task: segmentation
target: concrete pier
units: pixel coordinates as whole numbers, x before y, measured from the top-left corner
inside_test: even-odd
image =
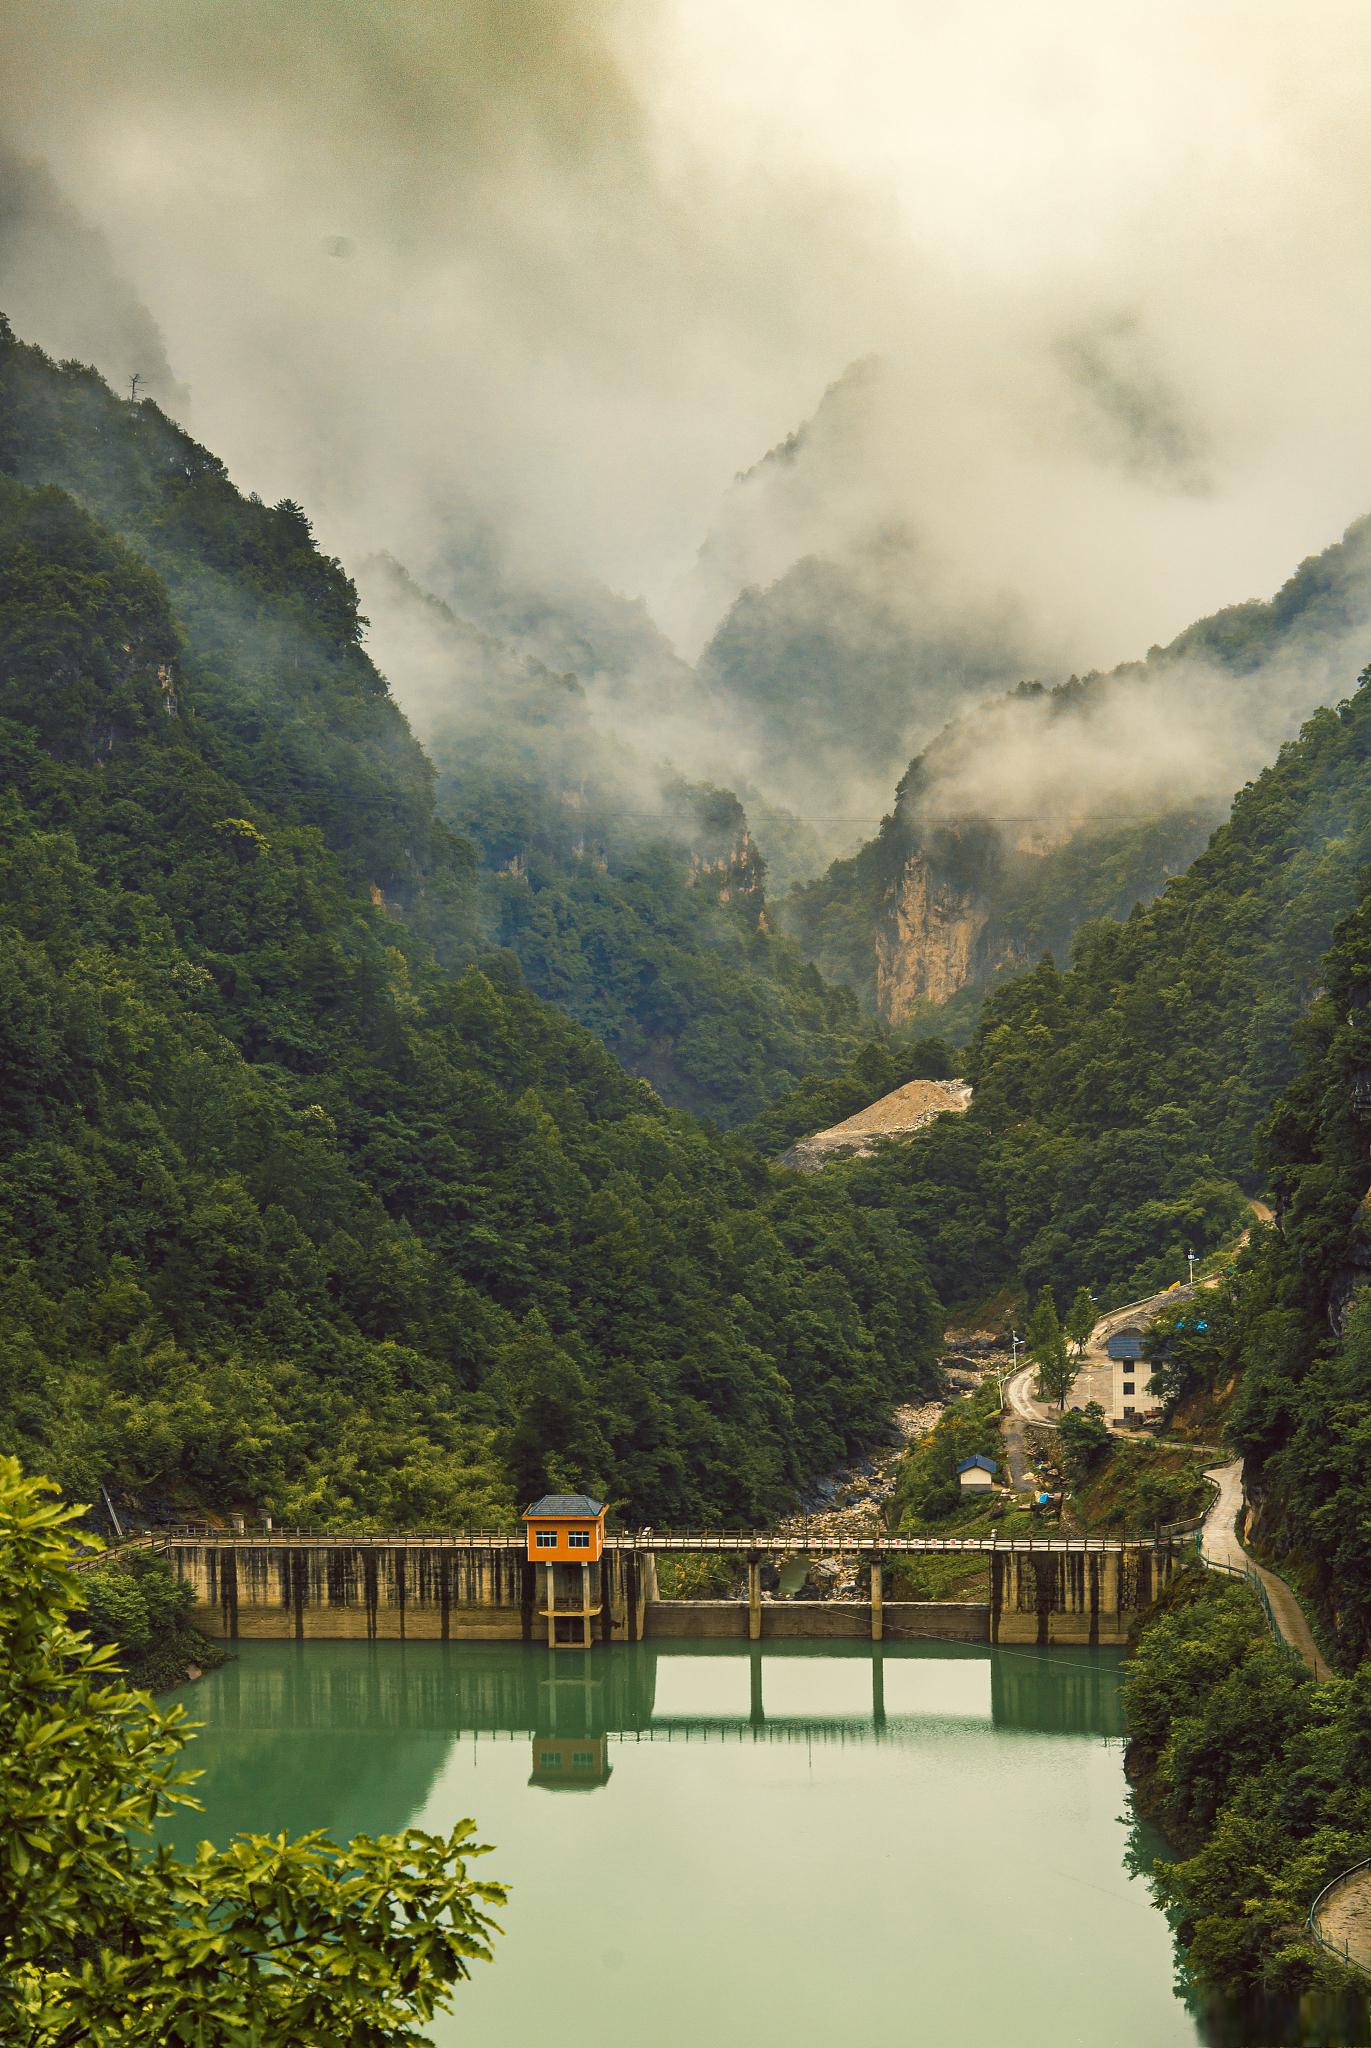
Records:
[[[990,1641],[1007,1643],[1117,1645],[1125,1643],[1139,1615],[1165,1587],[1184,1553],[1180,1547],[1163,1544],[1132,1544],[1101,1552],[1040,1552],[1033,1554],[1006,1550],[992,1557],[990,1575]]]

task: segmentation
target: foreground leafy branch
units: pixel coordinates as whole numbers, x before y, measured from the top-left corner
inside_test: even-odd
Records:
[[[323,1834],[239,1837],[223,1851],[202,1842],[192,1863],[147,1840],[152,1824],[179,1806],[197,1806],[180,1756],[190,1730],[180,1707],[160,1712],[147,1695],[123,1689],[109,1647],[96,1648],[71,1619],[83,1597],[71,1560],[82,1539],[48,1481],[26,1478],[15,1460],[0,1458],[0,1948],[8,1962],[0,1987],[0,2040],[37,2048],[106,2043],[195,2048],[242,2042],[288,2048],[332,2041],[370,2048],[424,2040],[417,2026],[433,2016],[476,1961],[489,1960],[503,1886],[468,1876],[467,1859],[486,1853],[466,1820],[444,1837],[417,1830],[334,1845]]]

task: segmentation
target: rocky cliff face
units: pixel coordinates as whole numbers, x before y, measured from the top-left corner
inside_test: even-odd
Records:
[[[974,965],[989,911],[964,892],[933,875],[924,856],[919,852],[908,857],[882,911],[875,935],[877,1007],[883,1021],[897,1025],[905,1021],[919,1004],[944,1002],[973,977]]]
[[[881,908],[874,936],[877,1011],[883,1022],[900,1027],[923,1005],[943,1003],[966,986],[979,984],[1002,967],[1024,965],[1019,948],[994,930],[992,907],[978,890],[935,873],[922,850],[908,855]]]
[[[731,842],[721,848],[716,844],[702,848],[697,844],[690,852],[686,886],[706,888],[723,904],[755,898],[760,907],[763,900],[764,867],[748,827],[743,823],[738,828]]]

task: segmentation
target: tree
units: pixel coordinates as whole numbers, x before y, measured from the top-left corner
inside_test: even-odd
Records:
[[[1076,1371],[1068,1356],[1065,1335],[1057,1316],[1054,1297],[1050,1286],[1044,1284],[1027,1324],[1026,1333],[1027,1348],[1038,1369],[1039,1384],[1045,1397],[1056,1400],[1059,1409],[1064,1408],[1066,1397],[1076,1377]]]
[[[1063,1415],[1059,1431],[1060,1443],[1074,1484],[1081,1484],[1098,1464],[1108,1449],[1111,1441],[1101,1404],[1091,1400],[1083,1410],[1074,1410]]]
[[[0,2039],[46,2048],[128,2043],[128,2048],[198,2048],[228,2040],[294,2045],[342,2040],[372,2048],[418,2041],[414,2023],[432,2018],[476,1959],[489,1960],[495,1924],[484,1909],[504,1902],[503,1886],[468,1877],[465,1859],[485,1852],[464,1820],[445,1839],[416,1829],[336,1846],[319,1832],[300,1838],[240,1836],[224,1851],[202,1842],[193,1863],[181,1862],[146,1841],[153,1824],[177,1806],[197,1805],[187,1788],[197,1774],[178,1767],[188,1732],[179,1706],[165,1713],[119,1684],[110,1646],[96,1648],[70,1618],[83,1604],[70,1526],[82,1510],[61,1506],[50,1483],[25,1477],[15,1459],[0,1459],[0,1946]]]
[[[1088,1289],[1082,1285],[1076,1291],[1066,1318],[1065,1331],[1075,1349],[1077,1360],[1082,1359],[1094,1328],[1096,1317],[1094,1300]]]

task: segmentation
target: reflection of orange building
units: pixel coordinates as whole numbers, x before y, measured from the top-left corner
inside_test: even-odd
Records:
[[[546,1677],[540,1683],[532,1745],[532,1772],[528,1783],[550,1789],[593,1789],[604,1786],[612,1773],[608,1757],[607,1724],[603,1687],[588,1659],[549,1658]]]
[[[532,1745],[533,1765],[529,1783],[549,1789],[589,1789],[605,1785],[611,1772],[605,1735],[582,1735],[576,1736],[534,1736]]]
[[[602,1555],[606,1506],[582,1494],[569,1495],[553,1494],[544,1496],[524,1510],[529,1560],[535,1563],[597,1563]]]

